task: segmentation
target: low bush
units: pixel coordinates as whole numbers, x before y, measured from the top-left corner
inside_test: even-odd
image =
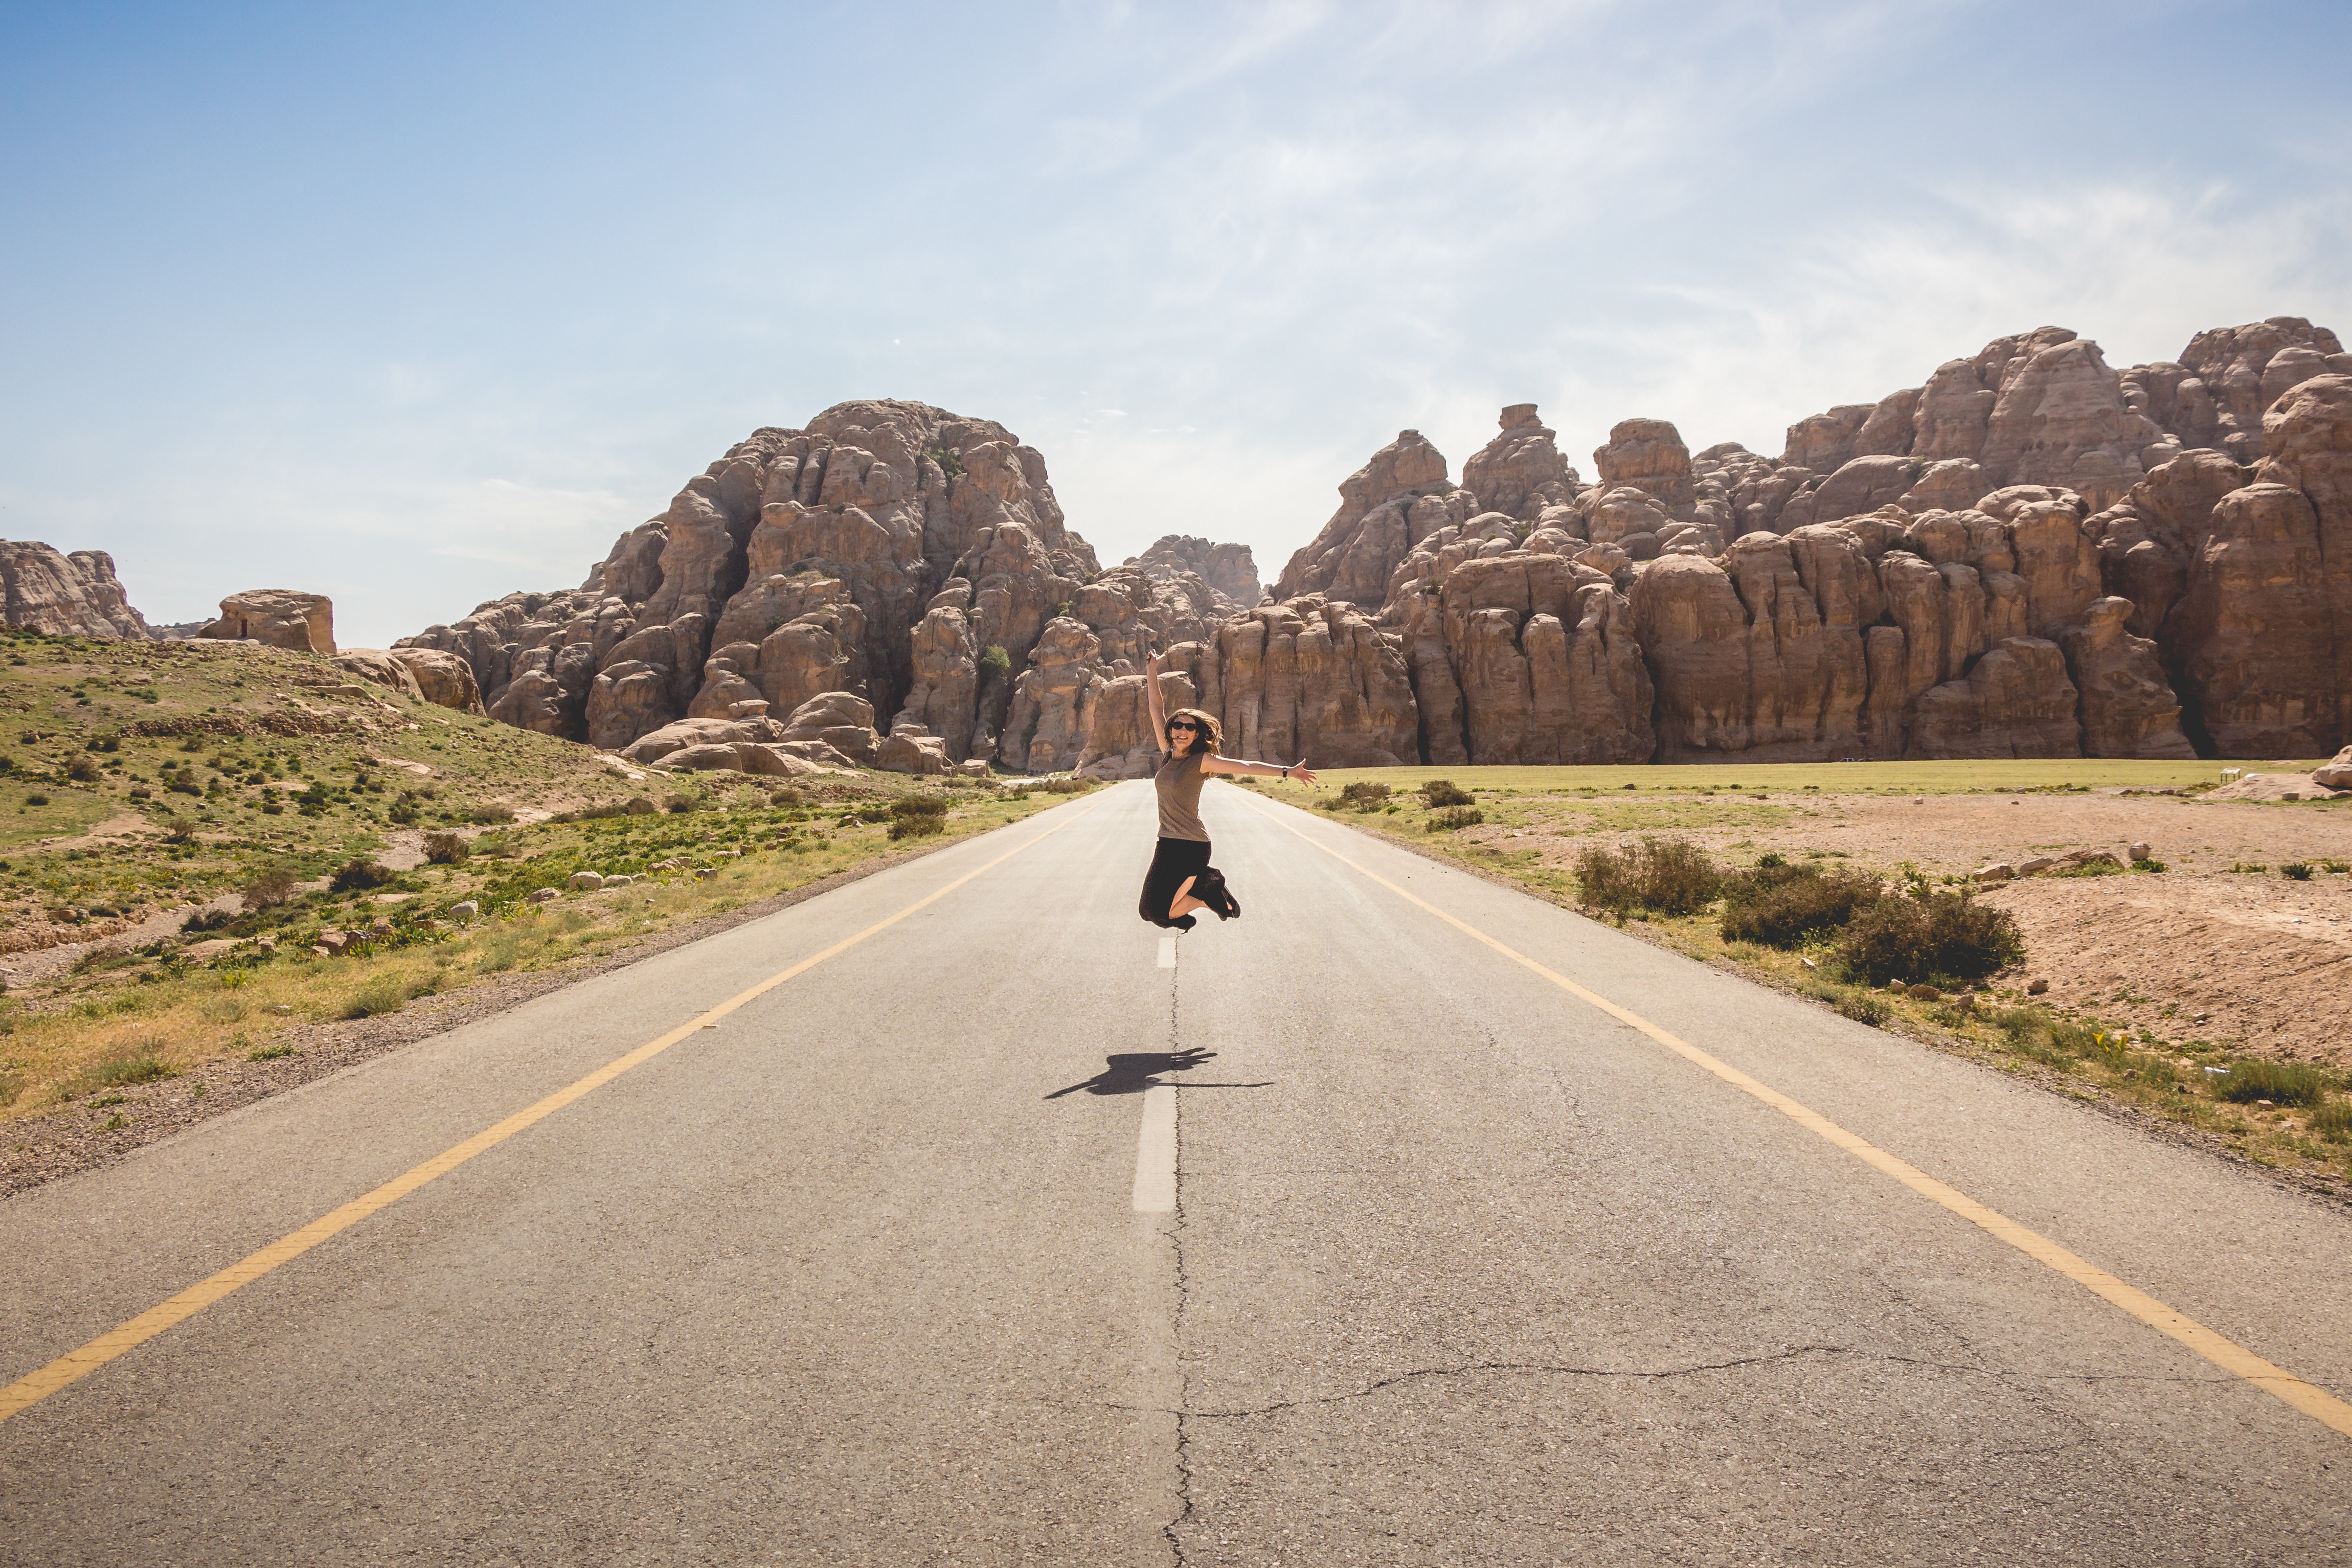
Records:
[[[67,1082],[62,1097],[70,1098],[101,1090],[124,1087],[175,1076],[176,1069],[150,1051],[134,1048],[116,1052],[82,1067]]]
[[[262,870],[248,879],[240,893],[246,912],[256,912],[283,905],[292,896],[296,879],[290,871],[282,867],[269,867]]]
[[[949,810],[950,802],[944,798],[926,795],[909,795],[898,799],[890,804],[888,815],[895,820],[927,818],[936,820],[943,818]]]
[[[2277,1105],[2315,1106],[2325,1102],[2326,1079],[2316,1068],[2300,1062],[2242,1061],[2218,1081],[2217,1092],[2221,1099],[2242,1104],[2267,1100]]]
[[[425,834],[423,841],[424,852],[428,863],[453,865],[464,863],[471,854],[471,846],[465,838],[454,832],[436,831]]]
[[[73,757],[68,762],[66,771],[68,779],[78,782],[94,782],[100,777],[100,767],[94,758],[86,755]]]
[[[1834,1010],[1843,1017],[1874,1027],[1883,1027],[1891,1015],[1893,1009],[1882,998],[1859,988],[1848,989],[1847,993],[1834,1003]]]
[[[689,814],[702,809],[705,802],[698,797],[688,794],[673,794],[664,802],[664,810],[674,814]]]
[[[2310,863],[2303,862],[2284,862],[2278,868],[2282,875],[2289,879],[2300,882],[2307,882],[2312,878],[2314,868]]]
[[[1038,779],[1030,782],[1029,788],[1051,794],[1076,794],[1086,792],[1090,787],[1088,781],[1071,777]]]
[[[942,814],[919,814],[894,818],[890,822],[888,839],[898,841],[918,837],[937,835],[943,832],[946,820]]]
[[[330,882],[330,890],[337,894],[370,890],[387,885],[397,880],[397,873],[367,857],[354,857],[335,871]]]
[[[501,806],[481,806],[470,810],[466,815],[467,821],[478,825],[497,825],[513,823],[516,820],[515,812],[509,808]]]
[[[2309,1128],[2315,1134],[2333,1142],[2352,1141],[2352,1102],[2336,1101],[2324,1105],[2310,1117]]]
[[[810,803],[810,797],[803,791],[796,788],[786,786],[773,790],[769,797],[770,807],[781,809],[793,809],[804,807]]]
[[[1843,867],[1825,869],[1811,863],[1791,865],[1776,856],[1769,856],[1754,869],[1727,875],[1722,883],[1721,936],[1725,942],[1746,941],[1787,949],[1841,931],[1857,912],[1880,899],[1883,890],[1877,877]]]
[[[1586,850],[1577,858],[1576,872],[1580,884],[1580,904],[1622,916],[1639,908],[1675,915],[1696,913],[1716,898],[1722,883],[1721,873],[1703,850],[1685,840],[1648,838],[1613,851],[1597,846]]]
[[[1452,831],[1477,825],[1485,821],[1483,812],[1475,807],[1454,807],[1434,812],[1424,821],[1424,831],[1428,832]]]
[[[1383,810],[1390,802],[1392,791],[1385,782],[1358,781],[1345,785],[1329,809],[1367,813]]]
[[[1431,809],[1470,806],[1475,803],[1475,795],[1448,779],[1433,779],[1423,784],[1419,791],[1425,806]]]
[[[393,976],[382,975],[369,980],[347,999],[341,1011],[343,1018],[353,1019],[394,1013],[401,1009],[413,994],[407,985]]]
[[[1981,978],[2024,959],[2024,941],[2013,917],[2006,911],[1975,903],[1969,892],[1919,889],[1906,895],[1881,897],[1853,916],[1838,946],[1838,955],[1849,977],[1882,985],[1896,977],[1950,983]]]

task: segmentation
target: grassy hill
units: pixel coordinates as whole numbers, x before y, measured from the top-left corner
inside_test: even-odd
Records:
[[[1077,786],[835,773],[793,787],[730,772],[623,778],[585,747],[431,706],[356,679],[319,655],[215,643],[131,643],[0,632],[0,969],[14,976],[0,1003],[0,1117],[79,1108],[123,1124],[174,1074],[231,1053],[264,1059],[291,1049],[272,1041],[306,1025],[391,1012],[503,973],[591,960],[646,935],[810,883],[897,849],[962,837],[1041,810]],[[634,879],[599,893],[568,886],[581,870]]]

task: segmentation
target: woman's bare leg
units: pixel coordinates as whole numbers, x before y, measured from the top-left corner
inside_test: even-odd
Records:
[[[1171,920],[1181,918],[1192,911],[1207,907],[1205,902],[1191,896],[1191,891],[1197,878],[1189,876],[1179,888],[1171,903],[1170,915]]]

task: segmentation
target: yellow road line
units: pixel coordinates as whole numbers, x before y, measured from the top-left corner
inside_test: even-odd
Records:
[[[916,902],[759,983],[345,1205],[320,1218],[0,1390],[0,1422],[38,1402],[193,1315],[671,1048],[768,992],[927,907],[1093,810],[1089,805]]]
[[[1398,885],[1292,824],[1268,807],[1253,800],[1255,809],[1311,846],[1351,867],[1376,883],[1787,1116],[1822,1138],[2093,1292],[2134,1317],[2342,1435],[2352,1437],[2352,1406],[2274,1364],[2028,1228],[1988,1207],[1787,1096],[1601,995],[1542,965]]]

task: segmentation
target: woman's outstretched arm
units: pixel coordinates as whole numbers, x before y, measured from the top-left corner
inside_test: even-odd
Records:
[[[1155,746],[1163,750],[1167,749],[1166,721],[1160,683],[1160,674],[1166,657],[1164,652],[1153,651],[1147,660],[1147,697]]]
[[[1316,782],[1318,775],[1302,761],[1286,767],[1268,762],[1255,762],[1213,754],[1202,760],[1202,771],[1206,774],[1283,778],[1310,785]]]

